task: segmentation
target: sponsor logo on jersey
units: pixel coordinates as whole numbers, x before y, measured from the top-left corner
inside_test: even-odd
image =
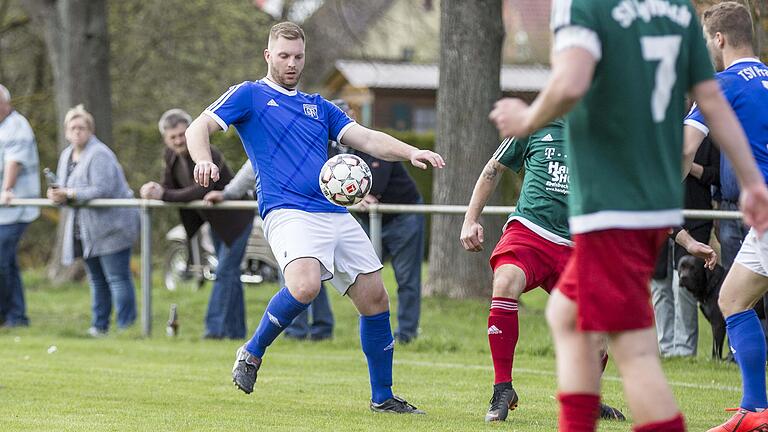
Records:
[[[762,81],[762,84],[765,89],[768,89],[768,81]]]
[[[303,104],[303,108],[305,115],[306,115],[315,119],[318,119],[318,114],[317,105],[313,104]]]
[[[267,312],[268,318],[272,324],[273,324],[278,327],[282,328],[282,326],[277,318],[268,311]]]
[[[493,335],[502,334],[502,331],[494,325],[491,325],[488,329],[488,333],[489,335]]]
[[[268,103],[266,104],[269,106],[277,107],[279,106],[274,99],[270,99]]]

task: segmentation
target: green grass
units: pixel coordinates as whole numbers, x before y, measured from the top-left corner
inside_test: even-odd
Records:
[[[210,285],[199,291],[166,292],[156,282],[153,313],[154,337],[141,339],[139,327],[94,341],[84,335],[89,323],[89,292],[85,282],[52,289],[38,271],[25,273],[31,328],[0,331],[0,431],[229,431],[233,430],[308,431],[330,430],[433,431],[469,430],[554,431],[557,423],[553,349],[543,316],[546,295],[536,291],[523,297],[520,341],[515,359],[515,385],[522,403],[505,424],[484,424],[483,419],[492,383],[492,371],[486,335],[487,301],[426,298],[423,302],[421,336],[412,344],[396,347],[395,391],[429,413],[425,417],[378,415],[367,411],[369,392],[366,364],[359,347],[356,312],[347,299],[331,293],[337,324],[334,340],[316,343],[278,339],[268,352],[254,394],[247,396],[234,389],[229,373],[238,341],[202,341],[202,321]],[[740,397],[738,370],[733,365],[709,361],[710,328],[702,321],[699,358],[668,360],[663,364],[692,431],[704,430],[728,418],[723,408],[737,405]],[[253,329],[276,285],[259,285],[246,288],[249,329]],[[615,368],[610,364],[603,384],[604,400],[627,412]],[[179,304],[180,334],[175,338],[165,337],[164,327],[170,302]],[[600,431],[630,431],[627,423],[602,422]],[[387,266],[384,277],[390,287],[394,287],[392,272]],[[56,345],[56,352],[48,354],[49,347]]]

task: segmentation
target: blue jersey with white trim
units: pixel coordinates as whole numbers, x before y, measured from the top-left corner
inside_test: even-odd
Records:
[[[737,116],[750,144],[753,155],[764,178],[768,182],[768,67],[757,59],[741,59],[716,75],[724,94]],[[709,131],[704,118],[698,107],[695,105],[685,119],[685,124],[697,128],[707,135]]]
[[[332,204],[321,193],[318,181],[320,171],[327,158],[327,140],[338,140],[354,122],[340,109],[317,94],[308,94],[293,90],[284,89],[265,78],[254,82],[247,81],[232,87],[204,111],[225,130],[231,125],[236,128],[256,175],[256,191],[261,218],[265,217],[271,210],[285,208],[317,213],[323,212],[340,213],[347,212],[346,208]]]

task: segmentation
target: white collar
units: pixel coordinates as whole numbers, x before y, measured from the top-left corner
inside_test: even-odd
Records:
[[[265,76],[262,80],[263,82],[273,89],[279,92],[288,96],[295,96],[297,93],[297,89],[289,90],[275,83],[267,77]]]
[[[749,62],[752,63],[757,62],[755,63],[760,63],[760,59],[753,57],[743,57],[745,58],[740,58],[732,62],[726,69],[727,69],[739,63],[745,63]]]

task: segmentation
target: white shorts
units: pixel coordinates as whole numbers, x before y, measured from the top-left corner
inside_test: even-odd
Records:
[[[765,234],[759,239],[754,228],[751,228],[743,242],[741,247],[734,261],[744,266],[751,271],[768,278],[768,234]]]
[[[278,209],[268,213],[264,221],[264,233],[283,272],[289,263],[297,259],[306,257],[315,258],[321,263],[321,277],[323,281],[330,279],[335,288],[343,295],[355,281],[358,275],[372,273],[381,269],[382,264],[375,252],[369,239],[357,221],[348,213],[312,213],[294,209]]]

